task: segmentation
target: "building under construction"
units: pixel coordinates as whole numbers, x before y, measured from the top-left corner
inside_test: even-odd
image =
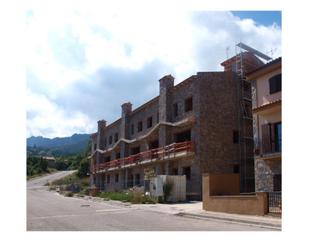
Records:
[[[187,199],[201,199],[202,193],[202,173],[240,173],[242,192],[254,192],[254,169],[251,94],[251,84],[244,80],[245,74],[263,65],[262,61],[257,57],[259,52],[247,47],[243,44],[238,44],[239,48],[246,51],[241,51],[231,58],[223,62],[224,71],[216,72],[200,72],[175,85],[173,76],[169,75],[165,76],[159,80],[159,95],[134,110],[130,102],[121,105],[121,117],[109,125],[103,120],[98,121],[98,131],[92,135],[91,178],[91,183],[103,191],[119,190],[135,186],[144,185],[145,175],[151,172],[155,174],[186,175],[186,182]]]

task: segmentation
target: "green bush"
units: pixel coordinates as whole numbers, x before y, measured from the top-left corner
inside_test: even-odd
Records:
[[[163,185],[164,201],[164,202],[168,202],[167,201],[172,191],[173,187],[173,183],[174,182],[170,181],[167,180]]]
[[[82,159],[78,167],[78,171],[77,173],[79,177],[84,177],[88,175],[89,171],[89,162],[87,158],[83,158],[85,159]]]
[[[143,193],[139,192],[135,192],[131,191],[125,192],[126,191],[122,192],[101,192],[97,195],[100,197],[104,199],[105,200],[115,200],[125,202],[130,202],[133,204],[155,204],[156,202],[156,200],[151,198],[150,196],[145,196]]]
[[[67,197],[73,197],[73,193],[69,191],[67,193],[66,191],[64,195]]]

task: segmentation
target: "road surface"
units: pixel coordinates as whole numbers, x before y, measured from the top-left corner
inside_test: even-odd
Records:
[[[43,185],[48,182],[65,176],[73,172],[59,172],[28,181],[27,186],[27,230],[30,231],[245,231],[272,230],[270,229],[242,224],[229,223],[225,221],[207,220],[202,220],[182,217],[171,214],[144,209],[140,206],[106,201],[97,201],[71,197],[65,197],[53,191],[49,191],[47,187]]]

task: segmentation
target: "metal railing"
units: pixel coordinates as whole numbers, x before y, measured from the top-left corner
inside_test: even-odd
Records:
[[[277,191],[279,192],[268,192],[268,212],[271,213],[282,213],[282,205],[281,196],[281,192]]]
[[[148,160],[152,161],[153,160],[159,160],[164,159],[167,157],[175,156],[177,153],[184,152],[192,152],[194,151],[193,142],[191,141],[185,141],[187,142],[175,143],[166,146],[150,150],[138,153],[139,154],[132,155],[128,157],[118,159],[103,163],[94,165],[90,168],[92,173],[96,173],[97,171],[109,168],[113,168],[117,167],[120,168],[125,165],[136,164],[144,162]]]

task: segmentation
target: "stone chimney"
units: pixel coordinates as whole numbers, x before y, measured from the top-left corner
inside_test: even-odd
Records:
[[[103,149],[104,130],[106,126],[106,121],[104,120],[100,120],[98,121],[97,122],[98,126],[97,139],[97,148],[102,150]],[[99,159],[96,161],[99,162]]]
[[[128,103],[125,103],[121,105],[122,109],[122,115],[121,115],[122,117],[130,115],[132,111],[132,104],[130,102],[126,102]]]
[[[171,75],[167,75],[165,76],[159,80],[160,84],[160,88],[159,105],[159,121],[162,122],[166,121],[170,121],[171,117],[171,113],[172,97],[172,92],[174,84],[174,77]]]
[[[167,75],[163,77],[159,80],[160,84],[160,91],[161,89],[162,88],[169,88],[174,86],[174,77],[171,75]]]
[[[99,120],[98,122],[97,120],[98,128],[98,133],[102,128],[103,130],[106,126],[106,121],[104,120]]]
[[[159,106],[159,122],[168,122],[172,121],[172,111],[173,97],[174,77],[171,75],[167,75],[165,76],[159,80],[160,84]],[[164,125],[165,126],[160,126],[159,131],[159,146],[161,147],[171,142],[169,138],[169,132],[168,128]]]

